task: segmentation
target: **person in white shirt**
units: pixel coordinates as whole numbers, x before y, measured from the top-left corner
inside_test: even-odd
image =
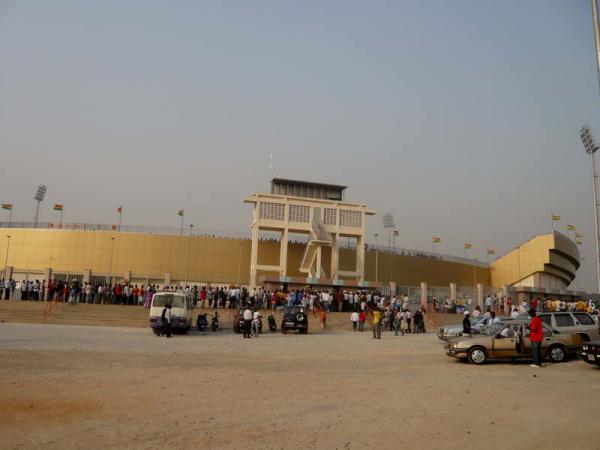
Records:
[[[244,322],[244,333],[243,337],[246,338],[251,338],[251,324],[253,316],[253,313],[249,307],[248,307],[244,310],[243,314]]]
[[[481,312],[479,306],[478,306],[473,310],[472,315],[472,317],[475,318],[479,317],[481,314]]]
[[[253,337],[257,337],[259,336],[260,314],[256,309],[253,313],[253,315],[251,327],[251,333]]]
[[[518,312],[517,308],[513,308],[513,310],[511,314],[511,318],[514,319],[516,319],[519,315],[519,310]]]
[[[352,312],[350,320],[351,320],[353,329],[353,333],[357,331],[358,322],[359,320],[359,316],[358,312],[354,311],[355,312]]]
[[[492,298],[488,295],[485,300],[485,306],[486,312],[490,312],[492,307]]]

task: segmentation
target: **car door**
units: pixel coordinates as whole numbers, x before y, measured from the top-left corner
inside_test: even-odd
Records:
[[[554,318],[555,326],[558,331],[568,333],[573,333],[578,331],[577,327],[575,324],[575,320],[571,313],[565,312],[553,313]]]
[[[543,339],[541,343],[541,352],[543,356],[546,350],[551,344],[553,340],[552,337],[553,336],[552,329],[542,322],[543,332]],[[530,334],[530,325],[526,323],[523,327],[524,331],[523,336],[523,343],[524,355],[528,356],[532,355],[531,347]]]
[[[574,312],[573,315],[574,316],[577,328],[587,333],[591,336],[598,335],[598,326],[593,319],[588,313],[582,312]]]
[[[507,324],[497,333],[493,340],[493,353],[495,358],[508,358],[517,356],[516,350],[517,338],[520,326],[519,324]]]

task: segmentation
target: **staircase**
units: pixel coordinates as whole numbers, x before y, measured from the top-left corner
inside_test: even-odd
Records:
[[[321,248],[327,246],[331,246],[332,242],[331,235],[324,230],[321,225],[320,214],[320,208],[314,208],[313,215],[312,228],[309,236],[309,240],[306,246],[299,270],[303,273],[305,273],[310,277],[316,277],[318,278],[325,277],[325,273],[322,266],[318,267],[319,270],[314,271],[315,261]]]

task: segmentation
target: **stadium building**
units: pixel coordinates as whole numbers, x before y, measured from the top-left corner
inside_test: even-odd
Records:
[[[186,285],[235,285],[292,288],[308,286],[332,289],[378,289],[386,293],[406,294],[415,302],[431,302],[432,298],[481,303],[485,295],[494,293],[522,301],[532,297],[577,298],[584,293],[568,289],[580,264],[579,250],[572,240],[558,232],[535,236],[489,264],[476,260],[401,248],[375,247],[366,244],[365,217],[376,213],[365,205],[345,200],[345,186],[273,178],[270,193],[254,193],[242,200],[253,208],[249,237],[237,237],[216,232],[182,235],[179,229],[106,225],[37,223],[0,223],[0,254],[5,257],[4,278],[25,279],[76,279],[95,283],[126,282],[133,284]]]

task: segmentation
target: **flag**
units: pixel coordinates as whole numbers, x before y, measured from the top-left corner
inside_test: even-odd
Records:
[[[567,224],[567,229],[571,231],[575,231],[576,229],[577,228],[573,225]]]
[[[114,224],[112,226],[112,230],[117,230],[118,226]]]
[[[177,212],[178,215],[183,217],[184,213],[184,210],[183,209],[179,209]]]
[[[393,236],[399,236],[399,231],[398,230],[394,230],[393,234],[395,235]]]
[[[12,210],[13,206],[13,204],[11,203],[3,203],[2,205],[2,209],[8,210]]]
[[[495,250],[493,249],[487,249],[487,253],[488,255],[492,255],[495,254]]]
[[[472,248],[472,244],[470,243],[465,243],[464,246],[465,249],[470,249]]]
[[[53,209],[57,211],[63,211],[64,205],[62,204],[54,204]]]
[[[117,209],[117,213],[121,214],[123,209],[122,206],[119,206]]]
[[[558,215],[552,215],[552,220],[554,221],[558,221],[560,220],[560,216]]]
[[[578,245],[582,245],[582,241],[578,239],[576,239],[576,244]]]
[[[434,237],[436,236],[432,237],[432,242],[435,243],[439,243],[441,242],[441,238],[439,237]]]
[[[583,235],[581,233],[577,232],[575,234],[575,238],[578,238],[579,239],[583,237]]]

